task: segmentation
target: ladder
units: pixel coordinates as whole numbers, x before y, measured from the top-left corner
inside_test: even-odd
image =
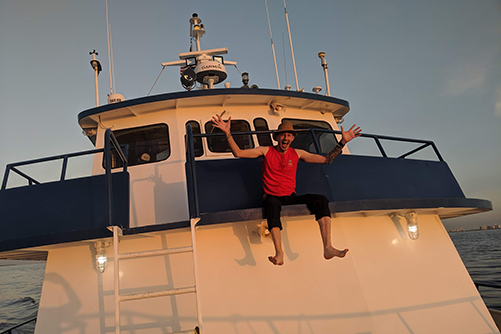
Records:
[[[170,296],[191,293],[195,293],[196,297],[198,326],[193,329],[179,332],[174,332],[169,334],[199,334],[202,326],[201,306],[199,296],[197,292],[198,282],[198,274],[196,250],[195,227],[200,218],[191,218],[190,222],[192,246],[180,247],[149,251],[125,253],[119,253],[119,238],[123,235],[121,227],[116,226],[112,226],[113,238],[114,264],[114,286],[115,334],[121,334],[120,319],[120,303],[126,301],[151,298],[165,296]],[[161,291],[155,291],[142,293],[120,294],[119,262],[124,259],[137,258],[173,254],[186,253],[192,251],[194,270],[195,286],[179,288]]]

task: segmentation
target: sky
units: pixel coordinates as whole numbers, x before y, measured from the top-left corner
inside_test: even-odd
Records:
[[[446,228],[475,228],[481,225],[501,224],[501,49],[501,1],[489,0],[378,0],[288,0],[287,5],[299,86],[309,93],[314,86],[326,87],[317,53],[324,50],[328,64],[331,95],[349,101],[351,110],[345,117],[345,125],[358,124],[367,133],[430,140],[434,141],[468,198],[477,198],[491,200],[495,209],[491,212],[444,220]],[[105,0],[0,0],[0,169],[10,163],[66,153],[92,149],[91,143],[82,134],[77,122],[77,114],[95,106],[94,81],[89,52],[95,49],[103,66],[99,81],[100,103],[104,105],[109,88],[105,6]],[[266,10],[265,1],[215,0],[210,1],[132,0],[108,0],[112,36],[116,90],[128,99],[146,96],[161,71],[161,62],[178,60],[178,53],[189,51],[189,19],[194,12],[198,13],[207,31],[201,40],[202,49],[228,47],[227,60],[237,61],[238,71],[250,73],[250,83],[263,88],[277,88]],[[282,0],[268,0],[268,4],[281,87],[289,84],[296,88]],[[152,95],[182,90],[177,66],[165,69],[152,91]],[[61,169],[60,162],[24,169],[41,180],[57,179]],[[89,175],[91,169],[90,158],[70,159],[69,176]],[[227,67],[228,81],[233,88],[241,86],[240,75],[234,67]],[[359,139],[350,146],[353,154],[364,154],[370,142]],[[21,183],[12,176],[10,187]]]

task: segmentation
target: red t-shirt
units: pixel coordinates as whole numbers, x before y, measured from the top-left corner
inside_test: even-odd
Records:
[[[275,146],[270,147],[263,160],[262,165],[262,179],[264,191],[267,194],[275,196],[288,196],[295,192],[297,166],[299,158],[297,153],[294,148],[290,148],[283,154],[279,153]]]

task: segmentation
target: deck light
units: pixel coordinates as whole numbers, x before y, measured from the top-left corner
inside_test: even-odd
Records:
[[[272,101],[270,104],[271,109],[275,112],[277,113],[284,112],[284,114],[287,108],[285,105],[277,103],[276,101]]]
[[[194,86],[196,78],[196,74],[194,70],[192,68],[188,68],[183,71],[183,72],[180,79],[183,87],[188,90],[192,90],[190,89]]]
[[[197,60],[196,57],[188,57],[190,58],[186,58],[186,66],[195,66],[197,64]]]
[[[407,225],[408,235],[410,239],[415,240],[419,238],[419,232],[417,218],[417,213],[415,212],[409,212],[404,215],[405,218],[407,222]]]
[[[107,259],[106,248],[109,244],[110,243],[99,241],[94,244],[96,251],[96,268],[99,272],[103,273],[106,270],[107,266]]]

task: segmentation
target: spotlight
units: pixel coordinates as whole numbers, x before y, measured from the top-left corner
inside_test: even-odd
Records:
[[[276,113],[285,112],[287,108],[285,105],[277,103],[278,102],[272,101],[270,104],[271,109]]]
[[[415,240],[419,238],[419,231],[418,227],[417,216],[418,216],[416,212],[409,212],[404,215],[405,218],[407,222],[407,225],[408,235],[410,239]]]
[[[96,254],[95,258],[96,262],[96,268],[99,272],[103,273],[106,270],[107,266],[107,260],[106,247],[110,244],[106,242],[103,242],[99,241],[94,244],[96,250]]]

